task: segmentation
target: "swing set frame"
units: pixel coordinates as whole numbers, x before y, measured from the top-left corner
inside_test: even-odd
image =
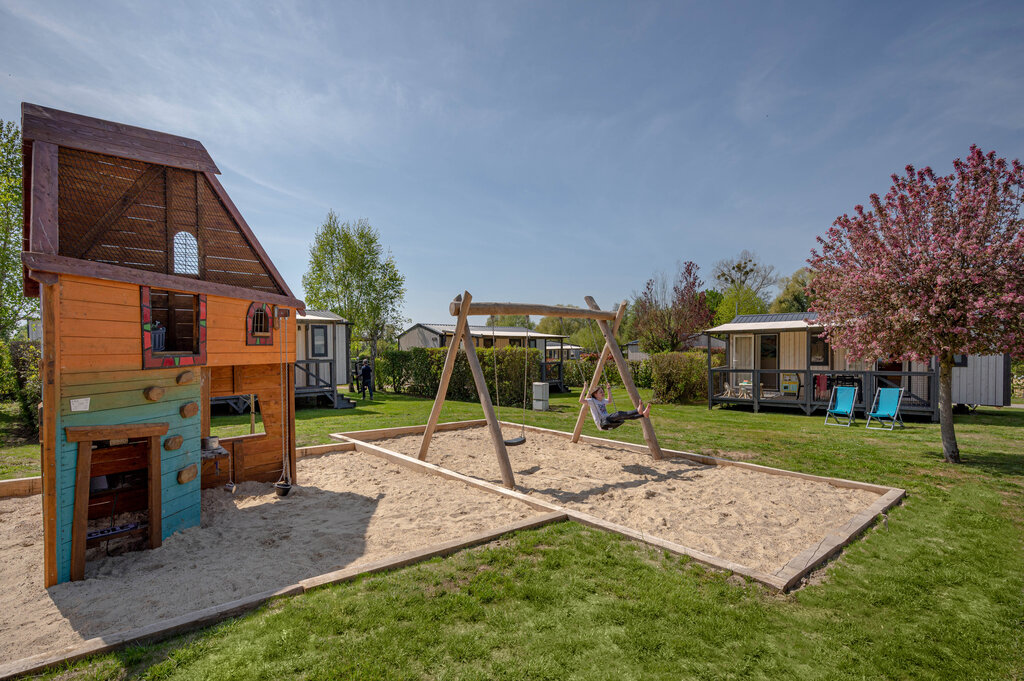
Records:
[[[462,295],[456,296],[449,307],[450,315],[457,317],[454,333],[446,355],[438,389],[419,449],[418,460],[426,460],[432,437],[436,429],[441,410],[446,399],[449,383],[460,344],[465,350],[495,451],[503,484],[506,488],[515,489],[515,481],[500,423],[491,402],[483,371],[467,330],[467,318],[471,315],[502,315],[519,314],[594,319],[606,340],[586,394],[591,394],[600,384],[605,365],[610,357],[614,361],[626,390],[635,408],[640,407],[640,397],[609,323],[612,322],[617,332],[627,305],[624,300],[615,311],[602,310],[591,296],[584,297],[588,308],[574,308],[549,305],[503,302],[473,302],[471,294],[466,290]],[[650,419],[640,419],[645,442],[653,458],[657,460],[665,458],[660,447]],[[582,404],[571,441],[579,442],[587,405]]]

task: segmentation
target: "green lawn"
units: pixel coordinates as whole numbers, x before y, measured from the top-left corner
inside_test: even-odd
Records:
[[[766,413],[659,405],[651,415],[665,447],[752,459],[766,465],[904,487],[909,493],[906,501],[801,590],[781,597],[751,583],[570,522],[522,533],[486,547],[269,604],[257,612],[198,633],[73,665],[50,678],[246,679],[250,678],[553,679],[703,679],[1024,678],[1024,409],[986,409],[956,418],[964,465],[942,464],[937,424],[912,421],[905,432],[865,432],[863,428],[824,428],[822,419],[793,412]],[[327,433],[425,422],[431,401],[383,394],[353,410],[299,410],[297,430],[299,445],[325,442]],[[553,396],[551,413],[528,415],[530,424],[569,430],[575,418],[575,396]],[[480,418],[477,404],[447,403],[442,419]],[[612,436],[641,442],[639,429],[624,426]],[[586,433],[598,434],[588,420]]]
[[[40,475],[40,453],[38,439],[34,437],[28,437],[22,427],[19,409],[16,402],[0,402],[0,480]]]

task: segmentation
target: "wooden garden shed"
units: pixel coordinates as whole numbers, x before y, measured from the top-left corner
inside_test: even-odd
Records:
[[[28,104],[22,104],[25,294],[41,297],[43,395],[41,429],[45,585],[83,577],[86,547],[111,539],[111,533],[144,537],[152,548],[174,532],[200,524],[200,489],[233,481],[294,479],[294,376],[296,311],[302,308],[216,177],[219,171],[200,141]],[[265,433],[221,440],[218,449],[201,448],[209,429],[209,398],[237,394],[257,394],[263,413]],[[114,513],[137,512],[141,520],[100,533],[89,525],[113,525]]]

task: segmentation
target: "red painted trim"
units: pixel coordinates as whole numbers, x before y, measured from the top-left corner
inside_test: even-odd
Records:
[[[140,291],[142,326],[143,369],[153,369],[198,366],[205,365],[207,360],[207,306],[206,295],[198,294],[198,352],[193,354],[189,353],[174,354],[158,353],[153,352],[151,327],[152,321],[151,288],[147,286],[140,286]]]
[[[274,337],[273,318],[271,306],[266,303],[254,302],[249,305],[246,317],[246,346],[273,346],[274,342]],[[266,315],[269,335],[256,335],[253,331],[253,324],[255,313],[259,310],[263,310]]]

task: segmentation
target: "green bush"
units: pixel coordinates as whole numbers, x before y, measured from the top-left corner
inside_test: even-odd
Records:
[[[681,352],[659,353],[651,357],[653,397],[655,402],[684,404],[707,399],[707,383],[708,377],[706,352],[699,351]]]
[[[13,369],[14,377],[16,384],[16,396],[21,414],[22,424],[36,432],[39,428],[38,417],[38,406],[41,399],[41,385],[39,373],[40,357],[40,349],[38,341],[19,340],[10,342],[8,348],[10,365]]]
[[[15,401],[17,398],[17,378],[15,369],[11,359],[9,347],[7,343],[0,341],[0,401]]]
[[[398,350],[387,349],[377,359],[375,365],[379,385],[383,388],[390,388],[393,393],[401,393],[410,379],[411,373],[411,353]]]
[[[532,388],[528,385],[540,379],[540,354],[538,350],[507,347],[495,350],[482,348],[475,349],[481,366],[492,402],[500,397],[500,404],[521,406],[523,402],[524,378],[524,353],[528,352],[526,387],[529,401]],[[402,390],[416,396],[434,398],[437,392],[448,348],[414,348],[408,351],[387,351],[378,363],[378,373],[396,392]],[[478,401],[476,388],[465,352],[459,351],[456,357],[447,393],[447,399],[466,401]],[[497,393],[495,386],[495,362],[497,362]]]

